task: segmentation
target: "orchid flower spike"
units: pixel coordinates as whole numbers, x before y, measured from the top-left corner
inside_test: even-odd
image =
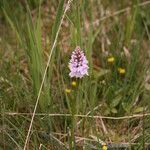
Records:
[[[88,65],[88,61],[85,55],[84,54],[84,53],[78,45],[76,48],[72,53],[71,58],[69,62],[69,67],[70,71],[69,75],[72,79],[72,77],[81,78],[86,75],[88,75],[88,67],[89,69]]]

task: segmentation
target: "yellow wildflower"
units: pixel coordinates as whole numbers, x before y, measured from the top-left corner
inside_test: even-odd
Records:
[[[75,87],[76,87],[77,83],[74,81],[72,81],[71,85]]]
[[[66,87],[65,92],[69,94],[71,91],[72,90],[67,88]]]
[[[118,68],[118,72],[121,74],[125,74],[126,70],[123,68]]]
[[[107,61],[109,63],[113,63],[115,60],[116,59],[112,56],[108,58]]]
[[[107,146],[105,145],[103,145],[102,148],[102,150],[107,150]]]

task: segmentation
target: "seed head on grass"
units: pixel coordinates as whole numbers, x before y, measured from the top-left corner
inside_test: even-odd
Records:
[[[72,77],[81,78],[86,75],[88,75],[88,67],[89,69],[88,65],[88,61],[86,57],[83,52],[79,46],[77,46],[75,50],[72,52],[71,59],[69,63],[69,67],[70,71],[69,75],[72,79]]]

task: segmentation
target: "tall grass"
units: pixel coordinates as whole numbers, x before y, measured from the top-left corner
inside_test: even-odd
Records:
[[[10,149],[13,147],[17,149],[35,149],[48,149],[52,150],[69,149],[73,150],[88,149],[104,149],[103,144],[107,144],[108,149],[117,149],[124,147],[124,149],[148,149],[149,139],[149,115],[145,116],[144,114],[149,112],[149,53],[148,49],[149,41],[149,9],[148,11],[149,3],[145,2],[141,3],[133,0],[131,3],[124,1],[90,1],[85,0],[81,1],[71,1],[70,8],[66,9],[67,1],[63,0],[57,1],[23,1],[21,2],[4,0],[1,5],[1,8],[3,20],[2,24],[8,30],[7,35],[1,37],[2,43],[2,48],[0,64],[3,70],[0,75],[0,82],[1,116],[0,122],[2,127],[2,140],[0,143],[0,148],[5,149]],[[89,75],[81,79],[73,79],[69,77],[68,63],[70,58],[71,53],[78,44],[81,47],[87,57],[89,64]],[[133,114],[139,114],[144,116],[119,118],[125,116],[136,116]],[[109,62],[107,59],[113,57],[115,61]],[[71,90],[71,92],[65,92],[65,88]],[[124,72],[119,72],[120,67]],[[71,84],[74,81],[76,85]],[[9,39],[6,37],[13,37]],[[105,116],[104,118],[99,116]]]

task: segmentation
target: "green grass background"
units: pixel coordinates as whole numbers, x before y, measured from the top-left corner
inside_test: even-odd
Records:
[[[142,150],[150,148],[150,130],[149,128],[150,120],[149,116],[124,119],[119,120],[94,118],[94,116],[120,117],[124,116],[149,113],[150,107],[150,70],[149,68],[150,50],[149,46],[150,42],[150,2],[139,0],[123,1],[117,0],[113,1],[109,0],[104,1],[98,0],[75,0],[72,1],[63,21],[56,45],[53,52],[44,83],[35,116],[27,149],[40,149],[59,150],[64,149],[79,150],[81,149],[85,150],[102,149],[102,141],[106,143],[109,149],[121,149],[123,143],[128,143],[126,149],[137,149]],[[0,149],[8,150],[15,149],[23,149],[29,126],[39,90],[48,58],[58,31],[67,1],[63,0],[12,0],[0,0],[0,100],[1,106],[0,113]],[[89,62],[89,75],[81,79],[70,79],[69,73],[68,63],[72,52],[78,44],[84,52]],[[109,63],[107,59],[112,56],[116,59],[113,63]],[[125,74],[119,74],[118,69],[120,67],[125,69]],[[92,116],[81,118],[74,115],[88,115]],[[49,116],[46,114],[62,114],[62,116]],[[72,81],[76,81],[77,85],[76,87],[71,86]],[[70,93],[65,93],[66,88],[72,89]],[[66,115],[71,113],[71,117]]]

